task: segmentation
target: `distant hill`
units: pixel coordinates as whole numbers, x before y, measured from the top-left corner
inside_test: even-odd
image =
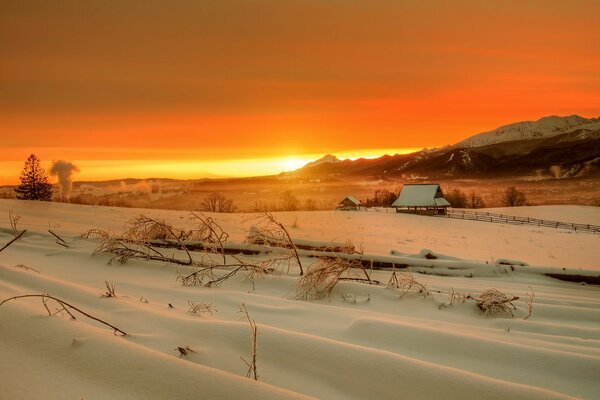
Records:
[[[375,159],[341,160],[329,155],[290,174],[307,177],[344,176],[397,177],[419,179],[462,178],[481,178],[530,176],[543,176],[561,178],[600,175],[600,118],[589,119],[575,115],[563,117],[555,116],[544,117],[537,121],[518,122],[472,136],[451,146],[401,155],[386,155]]]

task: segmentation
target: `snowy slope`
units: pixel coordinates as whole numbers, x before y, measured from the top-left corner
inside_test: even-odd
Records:
[[[580,129],[589,130],[597,130],[600,126],[600,121],[596,118],[588,119],[575,115],[563,117],[557,116],[550,116],[544,117],[536,121],[527,121],[515,123],[503,126],[491,131],[478,134],[470,137],[456,144],[455,147],[479,147],[504,142],[546,138]]]
[[[126,331],[128,336],[115,336],[110,329],[84,317],[48,316],[39,299],[18,299],[0,306],[0,398],[55,399],[187,399],[192,398],[231,399],[235,398],[412,399],[595,399],[599,391],[600,351],[600,287],[563,282],[531,274],[505,272],[483,277],[414,276],[431,290],[434,296],[425,298],[415,293],[403,297],[389,288],[352,282],[339,282],[330,299],[310,301],[294,300],[298,275],[283,271],[256,278],[253,284],[240,274],[218,287],[183,287],[175,278],[184,267],[159,262],[134,260],[126,264],[108,264],[108,254],[93,254],[97,242],[79,237],[80,233],[94,226],[120,233],[127,218],[143,213],[183,227],[190,223],[185,212],[157,210],[128,209],[7,200],[0,200],[0,216],[12,209],[21,215],[20,227],[28,230],[24,237],[0,253],[0,298],[47,291]],[[295,237],[326,241],[351,239],[370,253],[389,254],[391,249],[414,254],[427,247],[444,259],[443,253],[462,258],[497,259],[502,257],[558,267],[597,267],[600,237],[583,233],[380,212],[301,212],[276,214]],[[515,319],[499,316],[485,316],[472,301],[450,305],[446,293],[451,290],[476,295],[491,287],[525,299],[531,288],[536,292],[532,316],[526,320],[527,304],[515,300]],[[251,346],[249,325],[237,312],[242,302],[258,325],[257,354],[258,382],[245,377],[247,368],[239,356],[248,359]],[[249,226],[248,215],[212,215],[237,243],[244,239]],[[580,219],[598,220],[600,208],[544,207],[543,214],[566,220],[575,212]],[[188,300],[212,304],[216,310],[213,315],[196,316],[188,312]],[[117,298],[102,298],[105,279],[115,285]],[[8,223],[1,223],[0,244],[12,238]],[[390,278],[390,271],[374,271],[372,277],[384,283]],[[48,228],[63,236],[69,248],[57,245]],[[174,348],[186,345],[195,351],[181,357]],[[264,256],[242,256],[244,260],[256,262]],[[23,263],[39,272],[14,267]],[[173,250],[174,256],[185,257],[182,251]],[[303,258],[307,266],[315,260]],[[535,206],[521,212],[535,212]]]

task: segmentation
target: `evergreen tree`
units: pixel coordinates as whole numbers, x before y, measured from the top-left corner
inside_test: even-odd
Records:
[[[20,177],[21,184],[13,190],[15,190],[17,199],[50,201],[52,196],[52,185],[48,182],[48,178],[44,169],[40,166],[40,162],[37,156],[31,153],[26,162]]]

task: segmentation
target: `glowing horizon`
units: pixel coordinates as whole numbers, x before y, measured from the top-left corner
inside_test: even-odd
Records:
[[[108,180],[164,178],[179,179],[220,179],[254,177],[276,175],[282,172],[290,172],[300,168],[322,157],[326,154],[303,154],[292,156],[202,161],[192,160],[154,160],[150,159],[128,160],[69,160],[79,167],[81,172],[74,175],[74,181],[104,181]],[[410,148],[406,149],[368,149],[357,151],[339,151],[331,154],[342,160],[348,159],[353,160],[360,158],[376,158],[384,155],[405,154],[421,150],[421,148]],[[13,185],[19,182],[18,177],[25,161],[0,161],[0,170],[6,171],[6,175],[0,174],[0,185]],[[48,171],[53,160],[45,160],[41,159],[42,168]]]

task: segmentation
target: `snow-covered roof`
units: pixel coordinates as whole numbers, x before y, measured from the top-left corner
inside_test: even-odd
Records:
[[[357,206],[361,204],[361,202],[353,196],[351,195],[347,196],[342,200],[342,202],[346,200],[346,199],[350,201]]]
[[[403,187],[399,197],[392,205],[394,207],[436,207],[450,206],[449,202],[441,196],[443,196],[441,190],[438,184],[405,184]]]
[[[439,197],[434,199],[436,204],[436,206],[441,207],[447,206],[448,207],[452,205],[443,197]]]

